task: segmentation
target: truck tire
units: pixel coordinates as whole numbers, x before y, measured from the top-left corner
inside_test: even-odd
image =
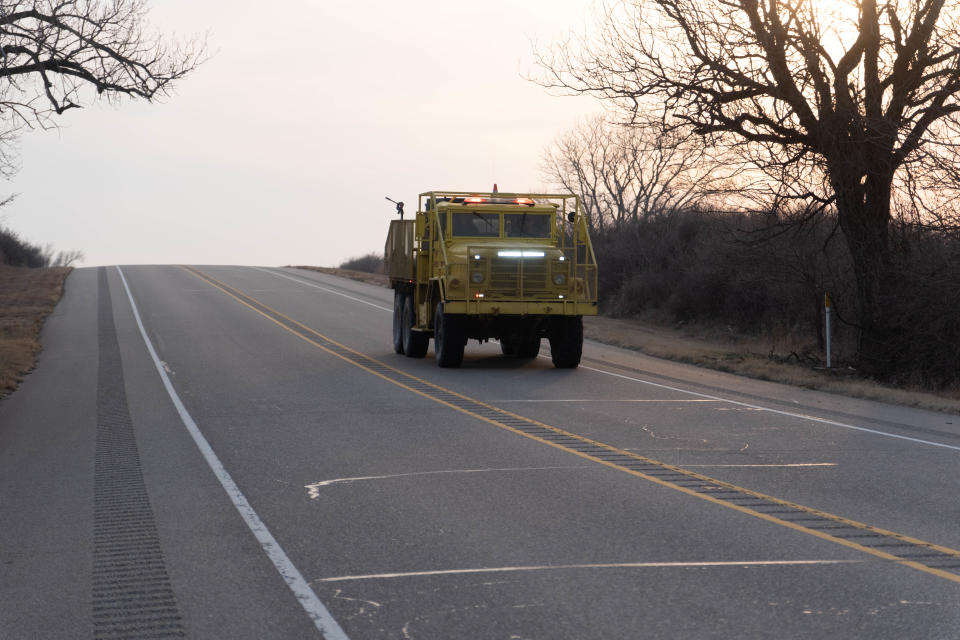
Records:
[[[579,365],[582,353],[583,333],[582,316],[556,317],[549,338],[552,360],[555,367],[560,368],[575,368]]]
[[[502,353],[506,356],[517,356],[517,343],[505,338],[500,338],[500,344]]]
[[[396,353],[400,354],[404,354],[403,335],[403,311],[406,295],[399,290],[395,288],[394,293],[393,320],[393,346]]]
[[[429,344],[429,337],[426,333],[413,330],[415,322],[416,316],[414,308],[414,297],[408,294],[404,296],[404,300],[402,316],[402,343],[404,354],[409,357],[414,358],[422,358],[426,355]]]
[[[437,305],[434,321],[434,346],[437,364],[441,367],[448,368],[455,368],[461,365],[464,357],[465,337],[462,316],[454,314],[447,314],[443,312],[443,303]]]
[[[519,358],[526,358],[528,359],[537,357],[539,353],[541,344],[541,337],[534,337],[534,338],[518,343],[515,353]]]

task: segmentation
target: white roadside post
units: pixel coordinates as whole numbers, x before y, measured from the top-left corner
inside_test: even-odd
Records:
[[[826,345],[826,367],[830,369],[832,365],[831,350],[831,301],[829,293],[825,293],[825,311]]]

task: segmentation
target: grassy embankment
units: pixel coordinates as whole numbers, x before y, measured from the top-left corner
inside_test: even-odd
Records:
[[[45,319],[54,308],[62,295],[64,281],[71,268],[31,268],[0,266],[0,398],[13,391],[26,373],[33,369],[41,347],[38,340],[39,333]]]
[[[880,384],[857,376],[855,371],[845,368],[827,370],[807,363],[790,361],[792,352],[803,352],[786,336],[750,337],[693,325],[676,328],[638,320],[600,316],[585,318],[585,337],[596,341],[637,351],[648,355],[759,379],[849,396],[932,410],[960,413],[960,388],[936,393],[916,388],[898,388]],[[385,286],[388,280],[384,275],[334,268],[299,266],[303,268]]]

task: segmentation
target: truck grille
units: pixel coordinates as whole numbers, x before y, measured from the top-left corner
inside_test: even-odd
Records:
[[[502,295],[510,296],[529,295],[544,292],[547,287],[547,262],[541,258],[526,259],[520,258],[496,258],[491,261],[491,289]]]

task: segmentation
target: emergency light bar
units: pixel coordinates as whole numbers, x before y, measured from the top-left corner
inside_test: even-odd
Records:
[[[453,198],[454,202],[460,201],[463,205],[472,204],[512,204],[534,206],[535,204],[534,199],[523,197],[514,198],[510,199],[506,198],[492,198],[476,196],[467,196],[462,198]],[[441,198],[439,202],[448,201],[450,199]]]

